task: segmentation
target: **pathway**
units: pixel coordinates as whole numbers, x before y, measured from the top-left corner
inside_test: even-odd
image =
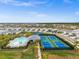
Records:
[[[40,44],[38,42],[38,59],[42,59],[41,55]]]

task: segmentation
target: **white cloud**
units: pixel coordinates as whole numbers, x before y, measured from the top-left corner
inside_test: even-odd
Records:
[[[16,1],[14,0],[0,0],[0,3],[6,4],[11,3]]]
[[[0,14],[0,23],[6,22],[4,23],[13,22],[19,22],[17,23],[21,22],[19,23],[25,22],[29,22],[27,23],[32,22],[30,23],[37,22],[45,22],[50,20],[47,20],[52,18],[48,17],[48,15],[46,14],[35,12],[27,12],[29,13],[24,16],[22,15],[24,14],[20,15],[12,15],[2,14],[4,15]]]
[[[54,0],[31,0],[29,1],[35,4],[48,4],[52,2]]]
[[[15,16],[4,14],[0,14],[0,19],[8,19],[17,18],[19,17]]]
[[[37,1],[33,3],[37,6],[39,5],[40,7],[40,5],[43,6],[50,7],[54,4],[56,0],[38,0],[40,1],[37,0]]]
[[[34,6],[30,3],[22,2],[24,3],[15,3],[12,5],[21,6]]]
[[[31,16],[40,17],[48,17],[48,14],[43,13],[34,11],[18,11],[19,14],[23,14],[27,16]]]
[[[45,5],[50,5],[52,3],[49,1],[53,1],[51,0],[28,0],[28,2],[16,0],[0,0],[0,3],[5,4],[13,5],[18,6],[32,6]]]
[[[72,3],[72,1],[70,0],[64,0],[65,3]]]
[[[48,15],[43,13],[36,12],[32,11],[28,11],[30,12],[27,12],[27,14],[32,16],[39,17],[48,17]]]
[[[5,4],[11,5],[22,6],[32,6],[32,3],[27,2],[23,2],[15,0],[0,0],[0,3]]]
[[[25,12],[25,15],[22,11],[22,13],[19,14],[21,15],[17,15],[17,12],[16,15],[3,14],[0,14],[0,20],[11,21],[11,19],[15,19],[13,20],[17,21],[17,19],[20,20],[24,19],[28,21],[30,18],[30,20],[33,19],[40,19],[49,18],[49,15],[46,14],[33,11],[27,11],[29,12]],[[20,10],[18,13],[21,12]]]
[[[79,15],[79,11],[78,11],[74,13],[77,15]]]
[[[28,0],[28,2],[26,2],[22,0],[21,2],[20,0],[0,0],[0,3],[3,3],[3,4],[15,5],[15,6],[38,6],[38,5],[45,5],[45,6],[49,6],[52,5],[56,0]],[[73,2],[73,0],[60,0],[63,1],[64,3],[72,3]],[[79,1],[79,0],[76,0],[76,1]],[[27,0],[26,0],[27,1]]]
[[[49,15],[43,14],[38,14],[37,16],[41,17],[45,17]]]

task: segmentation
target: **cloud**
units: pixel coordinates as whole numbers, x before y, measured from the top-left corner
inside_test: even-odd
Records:
[[[34,4],[43,4],[44,5],[49,4],[54,0],[30,0],[30,2],[32,2]]]
[[[36,17],[48,17],[48,15],[47,14],[36,12],[32,11],[27,13],[30,15],[32,15]]]
[[[42,5],[46,6],[50,6],[57,1],[59,0],[25,0],[27,1],[23,0],[22,1],[20,0],[0,0],[0,3],[5,4],[18,6],[32,6],[32,7],[41,5],[44,6]],[[65,3],[73,3],[73,0],[60,0],[63,1]],[[79,0],[75,0],[78,1],[79,1]]]
[[[47,17],[49,15],[43,14],[39,14],[36,16],[41,17]]]
[[[0,14],[0,22],[33,22],[31,23],[36,22],[42,22],[47,20],[45,19],[51,19],[48,14],[38,12],[34,11],[29,11],[24,13],[23,11],[21,12],[20,10],[18,13],[20,12],[19,16],[16,12],[16,15],[11,14],[13,15],[9,14]]]
[[[16,0],[0,0],[0,3],[10,5],[21,6],[32,6],[32,3],[27,2],[23,2]]]
[[[16,13],[27,15],[28,17],[28,15],[37,17],[35,16],[44,17],[49,16],[47,14],[39,12],[33,11],[19,11]]]
[[[46,18],[46,17],[49,17],[49,15],[43,13],[35,12],[35,11],[28,11],[28,12],[25,12],[26,13],[19,11],[18,14],[20,14],[20,15],[17,15],[17,12],[16,15],[9,15],[9,14],[0,14],[0,19],[6,19],[7,20],[7,19],[20,19],[21,18],[21,19],[33,18],[33,19],[39,18],[40,20],[41,18]],[[20,12],[20,13],[19,13]]]
[[[16,1],[14,0],[0,0],[0,3],[6,4],[11,3]]]
[[[65,3],[72,3],[72,1],[70,0],[64,0]]]
[[[0,14],[0,19],[10,19],[14,18],[18,18],[20,17],[10,15],[4,14]]]
[[[76,12],[74,13],[79,16],[79,11],[78,11]]]
[[[34,6],[30,3],[23,2],[23,3],[18,2],[20,3],[15,3],[12,5],[19,6]]]
[[[17,0],[0,0],[0,3],[5,4],[18,6],[34,6],[43,5],[47,5],[51,4],[51,1],[53,0],[30,0],[26,1],[22,0],[23,1]]]

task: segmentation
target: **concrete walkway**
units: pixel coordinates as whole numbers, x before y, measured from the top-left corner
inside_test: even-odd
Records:
[[[41,54],[40,46],[38,42],[38,59],[42,59]]]

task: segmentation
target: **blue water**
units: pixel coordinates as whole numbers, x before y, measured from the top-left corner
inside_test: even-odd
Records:
[[[8,45],[9,46],[13,48],[15,47],[26,46],[27,44],[28,41],[29,43],[29,39],[26,37],[17,37],[19,38],[15,38],[15,39],[10,41]]]
[[[13,40],[16,42],[18,42],[16,41],[23,43],[28,42],[26,41],[30,41],[25,37],[20,37]]]

